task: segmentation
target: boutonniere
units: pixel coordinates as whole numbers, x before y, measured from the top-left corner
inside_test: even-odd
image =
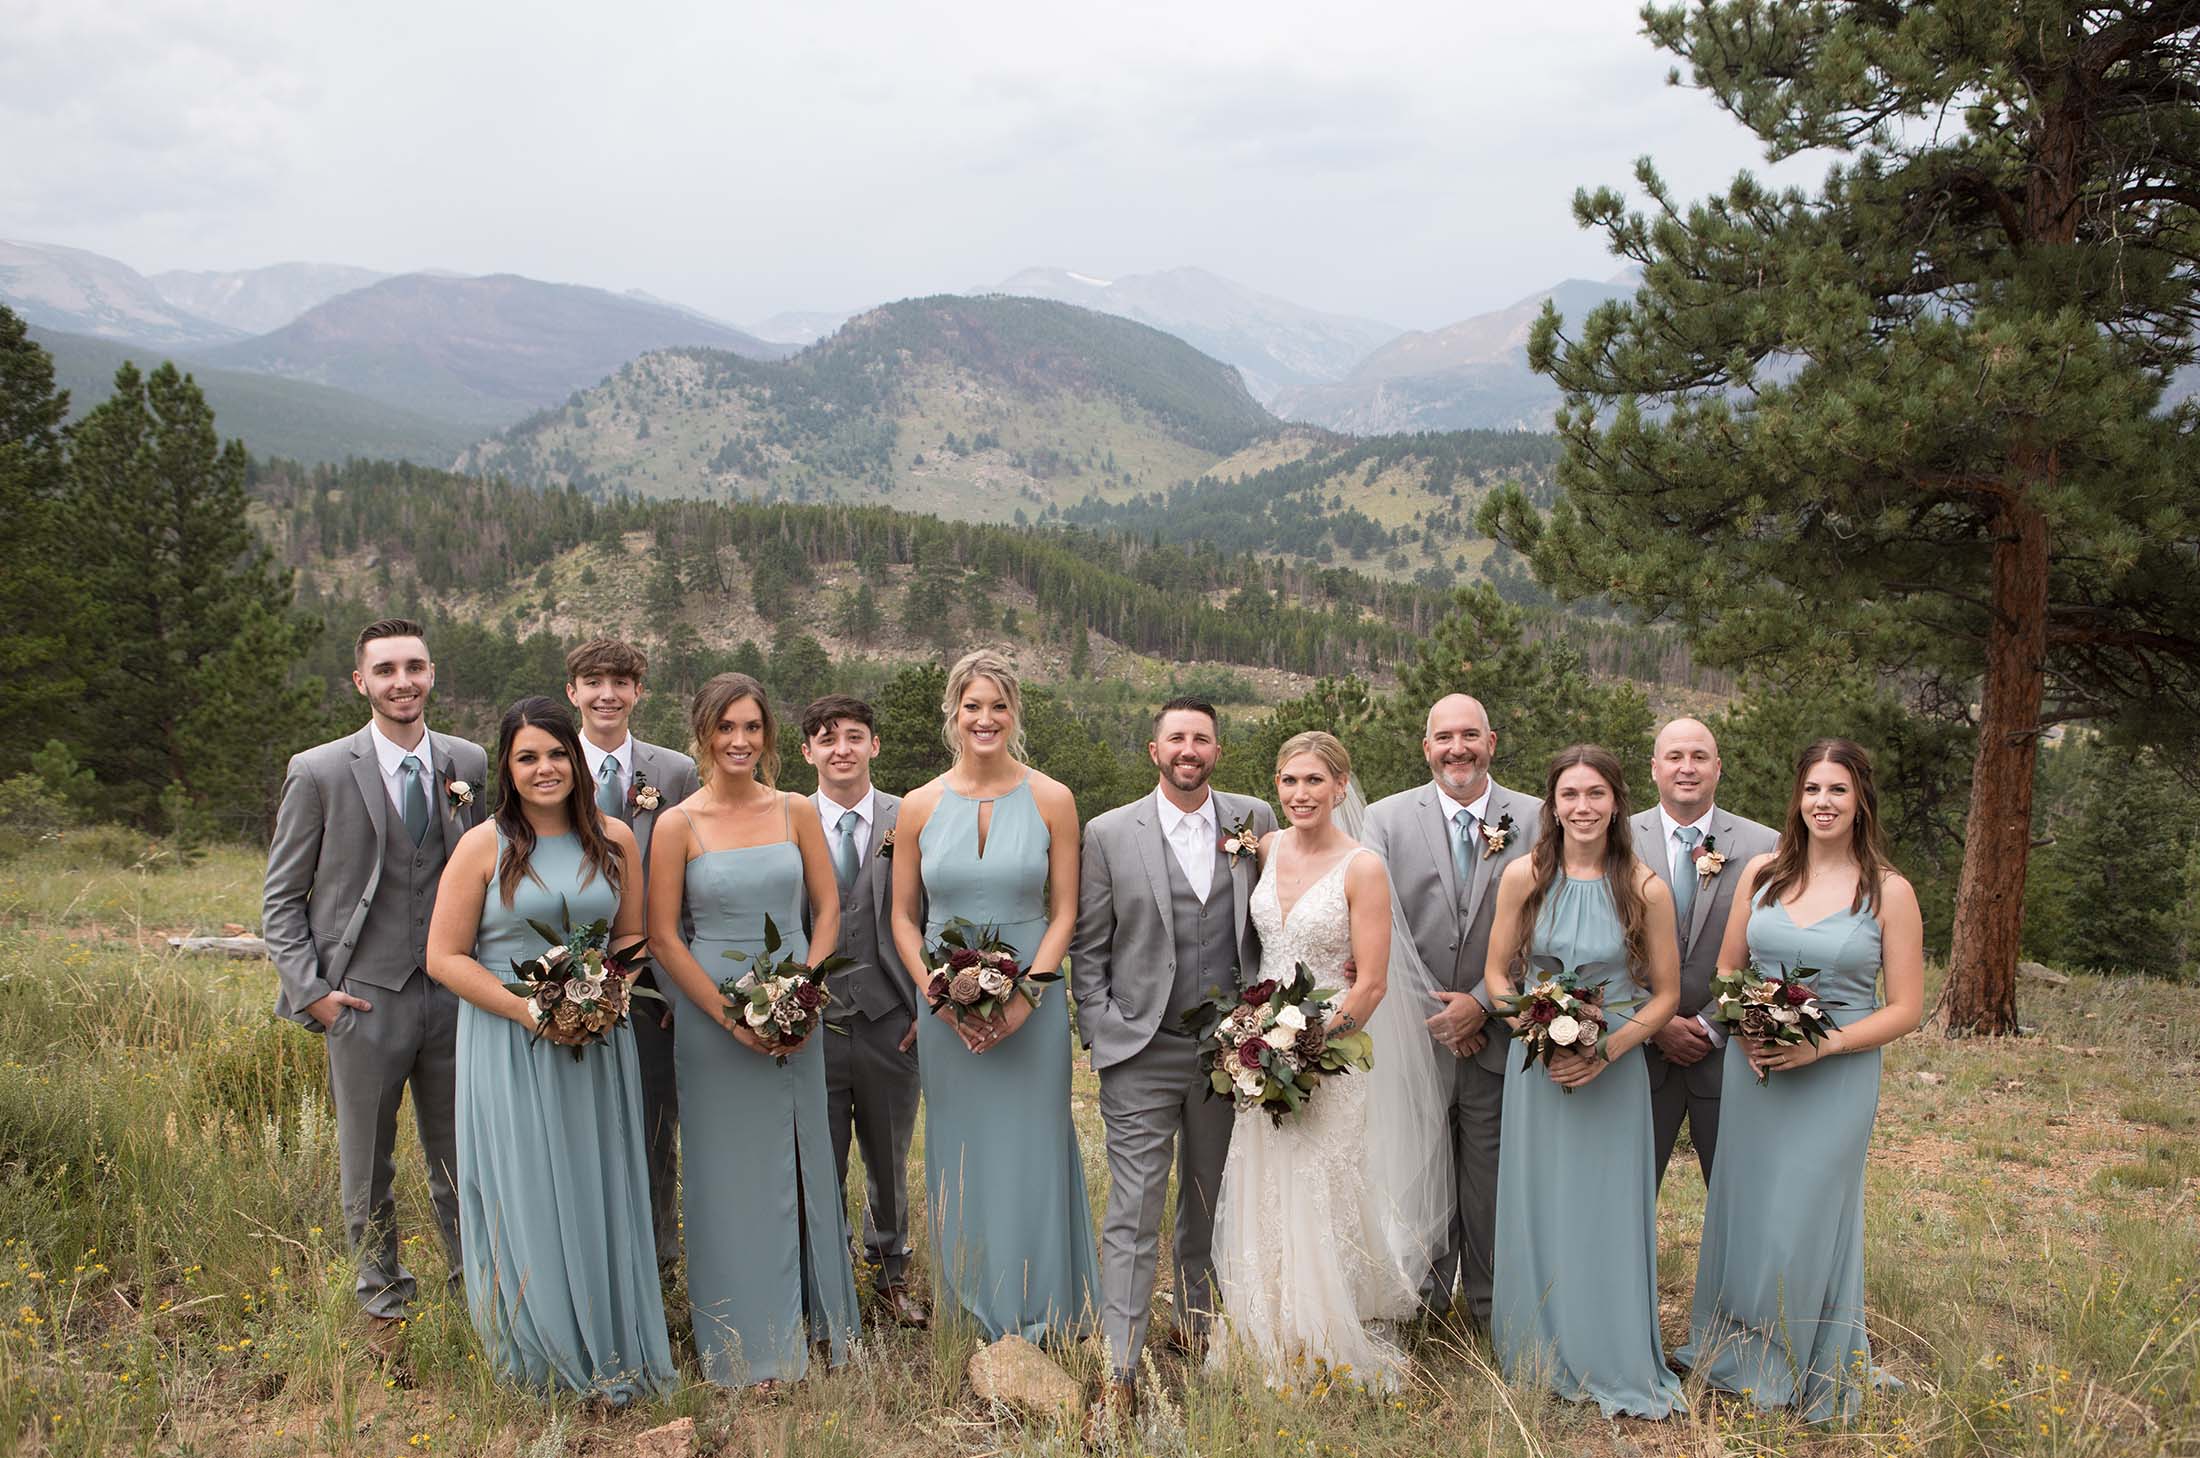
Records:
[[[1241,818],[1237,824],[1228,828],[1219,843],[1219,849],[1228,859],[1233,869],[1242,862],[1258,855],[1258,833],[1251,827],[1250,816]]]
[[[1716,836],[1707,835],[1703,840],[1701,849],[1695,857],[1695,868],[1700,882],[1707,882],[1718,875],[1726,863],[1727,857],[1716,849]]]
[[[894,848],[895,830],[890,827],[884,831],[878,840],[874,852],[877,859],[884,860],[891,860]]]
[[[446,780],[444,788],[449,806],[454,812],[464,810],[471,807],[475,800],[475,791],[468,781],[453,778]]]
[[[1484,858],[1490,858],[1502,853],[1512,837],[1514,824],[1510,814],[1501,814],[1496,825],[1483,824],[1482,830],[1485,846],[1483,853]]]
[[[628,798],[629,808],[641,812],[655,812],[661,804],[662,795],[658,787],[649,784],[642,772],[638,771],[634,775]]]

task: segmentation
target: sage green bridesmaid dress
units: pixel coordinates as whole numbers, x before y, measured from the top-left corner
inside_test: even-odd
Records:
[[[831,1366],[844,1363],[858,1331],[858,1300],[851,1267],[850,1240],[829,1133],[821,1030],[783,1064],[742,1044],[664,977],[675,1006],[675,1070],[681,1110],[682,1210],[693,1335],[706,1378],[723,1387],[805,1376],[811,1342],[823,1342]],[[805,957],[803,864],[788,821],[788,839],[751,847],[708,850],[690,821],[698,850],[684,868],[685,905],[693,923],[690,951],[714,983],[745,970],[726,951],[761,952],[767,913],[783,937],[782,955]]]
[[[1099,1285],[1091,1211],[1070,1104],[1071,1045],[1065,981],[1045,985],[1041,1001],[1020,1030],[981,1055],[972,1053],[947,1023],[929,1012],[919,1018],[919,1063],[925,1106],[924,1150],[936,1291],[959,1302],[990,1341],[1012,1332],[1034,1342],[1073,1339],[1093,1329]],[[1027,965],[1045,932],[1049,837],[1027,780],[995,801],[983,853],[978,848],[978,801],[945,789],[920,834],[921,861],[928,906],[927,947],[955,917],[997,930]]]
[[[1864,1185],[1866,1157],[1879,1097],[1881,1049],[1832,1056],[1758,1083],[1739,1038],[1731,1038],[1724,1052],[1718,1156],[1708,1193],[1689,1343],[1675,1356],[1717,1388],[1740,1393],[1760,1409],[1792,1408],[1813,1422],[1854,1416],[1868,1383],[1888,1381],[1873,1371],[1865,1326]],[[1766,969],[1818,968],[1818,994],[1836,1025],[1847,1026],[1875,1010],[1882,949],[1880,926],[1872,912],[1844,909],[1801,927],[1777,902],[1753,908],[1746,926],[1751,959]]]
[[[492,1368],[532,1388],[556,1386],[622,1403],[671,1389],[675,1379],[657,1275],[642,1120],[639,1068],[631,1027],[618,1027],[577,1059],[510,1020],[462,1002],[457,1024],[457,1176],[462,1261],[471,1320]],[[583,882],[579,840],[569,834],[539,840],[510,908],[491,883],[478,929],[474,956],[494,975],[509,978],[513,963],[539,955],[549,945],[527,922],[579,925],[616,918],[618,894],[600,874]]]
[[[1500,1143],[1492,1335],[1507,1378],[1522,1385],[1541,1385],[1567,1399],[1595,1401],[1604,1414],[1661,1419],[1686,1408],[1679,1380],[1665,1364],[1658,1321],[1655,1202],[1657,1187],[1650,1091],[1639,1045],[1612,1061],[1593,1081],[1570,1092],[1553,1082],[1542,1063],[1523,1070],[1517,1053],[1507,1061]],[[1564,878],[1554,885],[1539,914],[1529,949],[1543,970],[1572,969],[1584,987],[1602,985],[1613,1028],[1648,995],[1630,976],[1621,925],[1604,879]]]

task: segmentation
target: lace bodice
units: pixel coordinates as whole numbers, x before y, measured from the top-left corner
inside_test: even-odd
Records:
[[[1282,851],[1280,845],[1271,849],[1270,860],[1250,900],[1249,913],[1259,933],[1262,950],[1262,976],[1287,981],[1295,964],[1303,962],[1314,976],[1317,987],[1344,987],[1342,968],[1351,955],[1349,910],[1345,890],[1345,869],[1365,847],[1348,853],[1302,893],[1286,917],[1281,907],[1276,873]]]

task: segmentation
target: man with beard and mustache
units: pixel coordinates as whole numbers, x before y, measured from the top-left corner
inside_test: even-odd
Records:
[[[428,1186],[455,1288],[462,1275],[454,1184],[457,997],[424,972],[427,931],[447,853],[483,817],[487,754],[470,741],[428,731],[423,712],[435,679],[421,625],[404,618],[368,624],[356,641],[353,683],[371,707],[370,724],[349,736],[294,755],[284,781],[264,886],[264,933],[280,978],[277,1013],[326,1036],[331,1093],[337,1124],[342,1209],[358,1268],[356,1288],[377,1352],[390,1351],[417,1284],[401,1260],[392,1189],[398,1108],[408,1084],[428,1174]]]
[[[1177,1343],[1189,1348],[1201,1338],[1216,1306],[1211,1235],[1234,1116],[1229,1099],[1211,1099],[1182,1016],[1215,992],[1239,985],[1241,968],[1257,965],[1247,909],[1258,868],[1253,845],[1277,823],[1269,806],[1254,798],[1211,792],[1208,783],[1220,753],[1215,707],[1196,698],[1175,698],[1158,711],[1148,752],[1159,773],[1155,793],[1094,818],[1084,829],[1078,919],[1071,946],[1071,985],[1081,1034],[1098,1077],[1112,1184],[1101,1234],[1103,1328],[1112,1372],[1089,1420],[1094,1430],[1131,1412],[1158,1260],[1158,1235],[1172,1161],[1179,1166],[1174,1248]]]
[[[1450,1115],[1457,1208],[1444,1249],[1435,1261],[1423,1298],[1434,1313],[1449,1310],[1456,1281],[1473,1320],[1486,1325],[1490,1313],[1494,1267],[1495,1212],[1507,1031],[1502,1019],[1494,1018],[1483,975],[1497,898],[1494,891],[1505,867],[1528,851],[1539,829],[1541,801],[1497,785],[1488,774],[1498,740],[1482,704],[1465,694],[1441,698],[1428,712],[1422,745],[1432,781],[1371,805],[1363,842],[1384,858],[1417,949],[1437,983],[1440,1006],[1426,1020],[1433,1038],[1452,1054],[1453,1087]]]

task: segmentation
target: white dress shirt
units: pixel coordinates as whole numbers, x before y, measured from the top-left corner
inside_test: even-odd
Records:
[[[813,796],[824,830],[836,844],[839,836],[838,824],[843,814],[852,810],[858,818],[850,833],[853,842],[856,863],[860,866],[869,846],[876,813],[876,788],[867,788],[855,805],[843,805],[831,799],[821,787]]]
[[[1708,835],[1708,828],[1715,814],[1715,806],[1708,806],[1694,822],[1677,822],[1660,801],[1659,812],[1668,858],[1668,867],[1673,884],[1677,886],[1682,876],[1696,876],[1697,872],[1692,858],[1677,833],[1684,828],[1694,827]],[[1723,1047],[1726,1040],[1725,1033],[1700,1013],[1693,1018],[1700,1029],[1711,1041],[1714,1049]],[[1698,879],[1696,895],[1701,897],[1712,893],[1709,884]],[[1701,836],[1697,845],[1703,845]]]
[[[600,793],[603,763],[608,757],[616,756],[619,765],[615,776],[619,804],[626,804],[635,769],[634,742],[630,733],[615,750],[603,750],[584,734],[581,740],[589,781],[589,795],[592,800]]]
[[[1211,894],[1215,857],[1219,834],[1215,821],[1215,805],[1211,791],[1197,809],[1188,812],[1178,808],[1158,786],[1155,792],[1162,832],[1195,895],[1203,905]]]
[[[370,720],[369,729],[376,752],[379,768],[392,804],[401,817],[403,813],[404,777],[402,762],[409,755],[419,761],[422,789],[426,796],[431,817],[435,814],[438,785],[436,781],[430,740],[423,724],[421,740],[414,749],[406,749],[389,739],[380,729],[379,724]]]

